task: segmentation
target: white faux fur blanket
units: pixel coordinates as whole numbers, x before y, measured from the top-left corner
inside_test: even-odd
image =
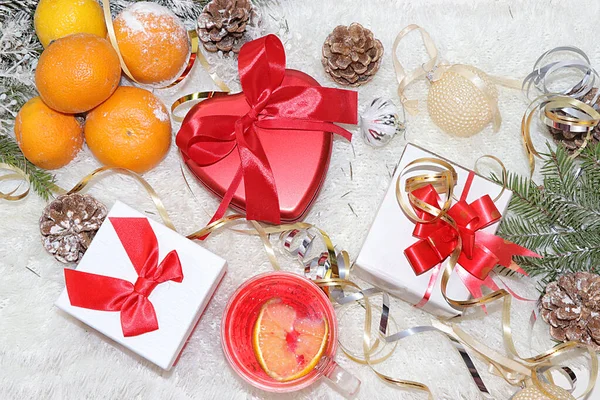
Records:
[[[228,260],[229,271],[204,314],[177,366],[167,373],[116,346],[97,333],[60,312],[52,305],[64,288],[63,267],[41,248],[38,220],[46,203],[33,194],[23,201],[0,204],[0,399],[222,399],[279,398],[332,399],[342,397],[324,380],[298,393],[277,396],[250,387],[229,368],[221,349],[219,334],[222,310],[233,291],[249,277],[271,269],[259,240],[227,231],[214,235],[202,245]],[[372,30],[385,46],[384,63],[372,82],[358,89],[361,110],[376,97],[389,97],[399,104],[390,51],[395,36],[406,24],[417,23],[429,31],[443,58],[451,62],[472,64],[491,74],[524,78],[541,52],[559,45],[575,45],[587,52],[593,63],[600,63],[595,17],[600,15],[600,1],[505,0],[281,0],[291,30],[286,45],[288,67],[302,70],[327,86],[335,86],[321,67],[321,45],[335,25],[359,22]],[[410,97],[421,99],[421,113],[408,118],[406,140],[399,136],[383,149],[374,149],[364,144],[355,127],[353,145],[336,138],[330,167],[324,187],[306,219],[328,232],[336,244],[356,257],[407,140],[469,167],[483,154],[492,154],[501,158],[512,171],[527,174],[528,166],[520,135],[520,122],[527,103],[520,91],[500,88],[499,105],[503,119],[501,130],[494,134],[490,126],[473,138],[461,139],[444,134],[432,123],[425,109],[427,84],[420,82],[408,89]],[[449,341],[437,334],[426,334],[403,340],[391,359],[379,367],[383,373],[429,384],[436,399],[479,399],[479,392]],[[185,185],[180,169],[180,157],[174,143],[167,158],[154,170],[144,175],[162,198],[178,230],[186,234],[205,225],[219,201],[188,175],[193,195]],[[88,192],[110,206],[118,199],[158,219],[145,190],[125,177],[111,176],[98,181]],[[356,364],[339,352],[337,361],[363,381],[357,399],[425,399],[424,394],[400,390],[379,380],[366,366]],[[460,326],[492,347],[501,350],[500,305],[492,305],[487,316],[479,312],[468,312]],[[99,165],[86,147],[71,165],[56,171],[59,184],[67,189]],[[513,327],[519,350],[530,355],[528,320],[534,303],[515,302],[512,313]],[[191,79],[180,87],[156,92],[168,105],[181,94],[214,88],[206,72],[197,67]],[[392,300],[392,313],[401,328],[431,323],[431,316],[397,300]],[[410,67],[418,66],[425,60],[419,37],[415,33],[401,45],[401,59]],[[484,380],[495,399],[507,399],[517,390],[486,371],[483,363],[477,363]],[[226,82],[237,89],[235,58],[210,57]],[[539,351],[552,345],[545,324],[537,324],[530,346]],[[522,295],[535,298],[538,294],[533,279],[506,279]],[[345,320],[341,327],[344,340],[358,333],[363,319],[357,314]],[[548,137],[536,132],[535,142],[541,146]]]

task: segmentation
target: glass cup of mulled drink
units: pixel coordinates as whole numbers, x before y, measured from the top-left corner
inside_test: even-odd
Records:
[[[311,281],[297,274],[286,272],[270,272],[255,276],[241,285],[232,296],[224,311],[221,329],[221,341],[225,355],[231,366],[245,381],[262,390],[279,393],[296,391],[311,385],[322,377],[328,378],[338,390],[348,396],[356,395],[361,381],[339,366],[334,360],[338,342],[338,327],[334,309],[326,294]]]

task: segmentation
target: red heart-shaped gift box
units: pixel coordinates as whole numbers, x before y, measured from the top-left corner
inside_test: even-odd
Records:
[[[238,61],[243,92],[231,95],[215,96],[194,106],[187,115],[177,136],[177,144],[188,167],[205,186],[223,200],[213,220],[222,217],[228,204],[247,213],[248,219],[256,219],[274,223],[297,221],[303,217],[316,197],[324,180],[330,159],[334,132],[350,139],[350,133],[331,122],[357,123],[357,92],[321,87],[311,76],[299,71],[285,69],[285,55],[282,44],[276,36],[270,35],[245,44],[240,52]]]

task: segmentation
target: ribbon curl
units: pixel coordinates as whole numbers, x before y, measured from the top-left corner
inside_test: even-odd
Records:
[[[495,266],[500,265],[525,275],[525,271],[512,261],[512,257],[516,255],[534,257],[540,256],[527,249],[480,230],[498,221],[502,217],[490,196],[485,195],[468,204],[466,200],[475,175],[470,171],[460,198],[456,203],[452,204],[453,190],[456,184],[457,174],[450,164],[434,158],[422,158],[412,162],[405,168],[424,162],[432,162],[445,168],[444,172],[427,174],[407,178],[404,189],[408,194],[408,204],[404,199],[400,184],[403,173],[399,176],[396,185],[397,200],[400,206],[415,224],[413,235],[419,240],[403,251],[416,275],[433,270],[427,290],[417,307],[423,307],[428,301],[442,266],[443,261],[449,258],[453,270],[457,273],[470,293],[476,298],[482,297],[482,285],[494,290],[500,289],[489,275]],[[439,194],[443,192],[446,198],[441,207]]]
[[[246,212],[248,220],[261,220],[277,224],[281,223],[279,203],[275,179],[268,159],[257,133],[257,129],[285,129],[305,131],[321,131],[332,132],[350,140],[352,134],[332,122],[357,124],[357,92],[321,87],[287,86],[282,84],[286,73],[284,46],[275,35],[269,35],[245,44],[239,52],[238,65],[241,84],[249,109],[245,115],[229,115],[225,109],[222,115],[198,116],[199,107],[195,106],[184,119],[176,141],[183,154],[201,166],[212,165],[225,158],[237,148],[240,158],[240,166],[211,222],[216,221],[223,216],[243,178],[246,198]]]
[[[471,348],[511,385],[523,386],[528,379],[543,393],[552,398],[539,380],[545,377],[551,382],[548,368],[558,368],[554,359],[578,347],[586,349],[591,358],[591,367],[589,373],[589,382],[581,398],[585,397],[594,387],[598,372],[598,362],[596,354],[590,347],[573,342],[562,343],[541,354],[527,358],[520,356],[514,345],[510,319],[511,297],[507,291],[502,289],[483,297],[461,302],[447,297],[446,289],[453,267],[449,262],[442,272],[441,292],[450,304],[459,308],[475,307],[498,300],[503,300],[502,321],[504,343],[515,360],[506,357],[477,341],[457,326],[435,323],[435,327],[427,326],[412,327],[392,334],[388,333],[388,320],[393,322],[387,293],[374,288],[362,290],[350,280],[351,261],[346,251],[336,251],[329,236],[323,231],[310,224],[302,222],[277,226],[263,226],[255,221],[249,221],[254,227],[250,230],[233,229],[237,232],[259,236],[274,269],[279,270],[280,266],[269,238],[270,234],[281,234],[284,247],[293,254],[297,254],[303,265],[312,240],[304,240],[301,247],[291,250],[291,240],[300,231],[316,230],[327,250],[316,258],[308,261],[304,274],[311,275],[314,267],[319,271],[313,281],[329,294],[331,299],[340,305],[356,304],[365,308],[365,315],[362,345],[363,357],[355,355],[340,342],[341,349],[351,360],[368,365],[379,378],[398,387],[419,390],[427,393],[429,399],[433,400],[432,391],[422,383],[397,378],[379,372],[374,365],[389,358],[400,340],[423,332],[436,331],[444,334],[451,339],[467,365],[474,380],[485,398],[490,398],[487,390],[464,347]],[[450,169],[438,173],[415,177],[413,182],[427,182],[447,194],[447,201],[450,205],[456,174],[451,165],[441,160],[434,160]],[[104,167],[83,178],[69,193],[81,191],[95,176],[108,170],[120,173],[126,173],[140,181],[151,196],[165,223],[170,224],[170,220],[162,203],[150,185],[135,173],[126,170]],[[202,229],[187,236],[191,240],[202,238],[225,227],[245,221],[242,215],[234,214],[213,222]],[[369,297],[382,295],[381,315],[377,337],[372,337],[371,328],[372,311],[378,307],[371,304]],[[380,351],[382,343],[393,344],[390,351],[378,358],[372,358]],[[354,293],[345,295],[343,289],[354,289]],[[409,214],[413,214],[413,209],[409,207],[404,210]],[[498,160],[494,156],[484,156]],[[313,240],[316,235],[309,235]]]
[[[530,167],[530,177],[535,172],[535,157],[541,158],[540,153],[535,149],[531,136],[531,128],[534,117],[538,114],[542,123],[549,128],[560,130],[573,137],[580,134],[581,144],[573,152],[570,157],[575,158],[581,153],[591,140],[593,130],[600,122],[600,114],[596,103],[600,97],[600,90],[592,91],[600,76],[596,70],[591,66],[588,56],[580,49],[570,46],[561,46],[547,51],[537,60],[531,73],[524,79],[522,89],[529,99],[532,91],[540,95],[532,100],[523,116],[521,124],[521,132]],[[583,75],[581,78],[562,90],[553,91],[549,87],[553,80],[553,76],[566,70],[573,70]],[[556,53],[563,53],[576,56],[575,58],[548,62],[548,57]],[[586,100],[586,96],[591,97]]]
[[[0,191],[0,199],[11,201],[16,201],[20,200],[24,198],[29,194],[31,185],[29,177],[25,171],[13,165],[5,163],[0,163],[0,172],[8,171],[9,173],[0,176],[0,181],[7,181],[14,180],[20,182],[18,186],[12,190],[8,192],[4,192]],[[26,185],[25,189],[20,189],[21,183]]]
[[[398,33],[393,44],[393,63],[398,85],[397,92],[402,103],[411,116],[419,113],[418,100],[407,99],[405,92],[409,85],[415,81],[425,78],[430,82],[434,82],[442,78],[444,73],[451,71],[465,78],[477,88],[485,100],[491,112],[494,132],[498,131],[501,124],[501,116],[498,108],[497,99],[490,94],[489,85],[466,65],[449,63],[441,60],[436,46],[428,32],[424,28],[411,23]],[[412,31],[418,31],[421,35],[422,41],[429,59],[416,69],[407,72],[401,63],[397,53],[400,42]],[[523,81],[514,79],[485,74],[491,83],[514,89],[520,89]]]
[[[450,207],[447,212],[447,221],[441,218],[429,223],[416,222],[413,234],[419,241],[408,247],[404,252],[416,275],[420,275],[437,267],[436,276],[441,263],[452,254],[459,244],[459,237],[462,244],[456,271],[473,297],[480,297],[482,284],[495,290],[499,288],[488,275],[497,264],[526,275],[525,271],[512,262],[512,256],[516,255],[534,257],[540,257],[527,249],[481,230],[500,220],[501,215],[490,196],[485,195],[470,203],[465,202],[474,176],[471,170],[459,201]],[[439,209],[439,195],[432,184],[411,191],[411,203],[418,217],[425,221],[433,221],[434,215],[420,207],[416,199],[434,208]]]
[[[183,278],[182,268],[177,252],[174,250],[168,253],[162,261],[158,263],[158,242],[155,234],[146,218],[109,218],[130,260],[138,275],[135,285],[126,280],[69,269],[65,269],[65,282],[70,302],[73,306],[102,311],[120,312],[122,330],[125,337],[136,336],[159,329],[158,322],[154,308],[148,297],[157,285],[169,281],[182,282]]]

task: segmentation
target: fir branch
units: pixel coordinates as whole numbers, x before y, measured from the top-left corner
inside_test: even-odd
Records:
[[[5,163],[16,167],[24,171],[29,177],[31,186],[36,193],[45,200],[48,200],[52,194],[56,189],[55,178],[52,174],[35,166],[24,157],[16,142],[9,135],[0,135],[0,163]]]
[[[538,221],[526,221],[522,218],[512,217],[509,216],[504,219],[499,231],[499,235],[508,240],[519,244],[530,249],[535,248],[546,248],[562,240],[573,240],[571,239],[566,239],[566,236],[578,235],[576,231],[572,229],[561,229],[546,223],[542,223]]]
[[[552,215],[551,211],[543,201],[540,189],[537,184],[531,180],[516,174],[508,173],[506,181],[503,181],[493,173],[491,179],[497,183],[506,185],[513,193],[508,210],[520,215],[522,218],[534,218],[537,220],[549,221]]]
[[[549,148],[549,153],[541,156],[546,160],[542,169],[543,185],[537,185],[533,180],[510,173],[505,182],[495,176],[491,178],[499,183],[505,183],[513,192],[508,214],[502,221],[498,234],[506,239],[526,247],[544,257],[539,259],[524,257],[514,258],[531,276],[540,276],[543,283],[551,282],[563,273],[582,271],[600,272],[600,266],[600,169],[600,144],[588,146],[583,152],[579,160],[572,159],[560,145],[555,152]]]

